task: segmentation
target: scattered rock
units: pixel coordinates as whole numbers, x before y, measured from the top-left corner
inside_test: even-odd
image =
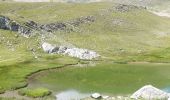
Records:
[[[167,100],[169,98],[169,94],[161,90],[156,88],[151,85],[147,85],[143,87],[134,93],[130,98],[135,99],[140,99],[140,98],[148,100]]]
[[[95,93],[91,95],[92,98],[97,99],[103,98],[102,97],[99,93]]]

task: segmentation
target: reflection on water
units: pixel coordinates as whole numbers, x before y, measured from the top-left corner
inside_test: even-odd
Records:
[[[90,94],[87,94],[81,93],[75,90],[67,90],[69,91],[65,91],[57,94],[56,96],[56,100],[79,100],[90,96]]]
[[[168,93],[170,93],[170,87],[166,87],[168,88],[165,88],[162,90]]]

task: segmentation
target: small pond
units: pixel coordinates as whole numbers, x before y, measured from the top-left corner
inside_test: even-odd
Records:
[[[170,64],[147,63],[142,63],[124,64],[105,63],[101,64],[97,64],[96,66],[90,67],[74,67],[72,66],[68,67],[45,72],[39,73],[33,77],[29,80],[29,87],[44,87],[49,89],[53,91],[54,95],[61,99],[58,100],[67,100],[62,98],[66,97],[71,97],[69,98],[75,97],[79,98],[87,96],[92,93],[97,92],[102,94],[111,95],[127,95],[131,94],[143,86],[146,85],[150,84],[158,88],[163,89],[166,91],[170,92],[170,88],[165,88],[170,86]]]

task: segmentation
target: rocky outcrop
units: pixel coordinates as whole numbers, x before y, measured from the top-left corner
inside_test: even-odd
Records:
[[[85,24],[94,22],[95,21],[95,17],[93,16],[84,16],[86,17],[81,17],[76,19],[64,22],[60,22],[52,23],[48,24],[40,25],[39,29],[49,32],[55,32],[53,31],[64,30],[70,31],[74,30],[71,28],[70,30],[70,26],[77,27],[81,25],[81,24]]]
[[[75,28],[76,27],[80,26],[81,24],[85,24],[94,22],[95,21],[95,17],[93,16],[88,16],[82,17],[72,20],[63,22],[59,22],[47,24],[39,24],[33,21],[28,21],[23,24],[20,24],[13,20],[9,19],[9,18],[4,16],[0,16],[0,29],[9,30],[17,32],[22,35],[27,37],[33,35],[34,30],[35,31],[39,31],[40,33],[49,32],[54,32],[60,30],[66,30],[68,32],[73,31]]]
[[[4,16],[0,16],[0,29],[9,30],[17,32],[25,36],[27,36],[31,35],[31,31],[33,31],[31,29],[21,25],[15,21],[10,19],[9,18]]]
[[[57,22],[59,23],[54,23],[42,25],[40,27],[41,30],[46,30],[44,31],[51,32],[61,30],[67,29],[66,28],[66,24],[61,22]]]
[[[147,9],[145,7],[132,5],[119,4],[115,7],[115,11],[122,12],[127,12],[131,10],[140,9]]]
[[[42,44],[42,49],[43,47],[44,52],[50,53],[54,53],[66,55],[73,57],[79,58],[80,59],[84,59],[91,60],[99,57],[100,55],[95,52],[94,51],[80,48],[71,48],[63,46],[59,46],[59,47],[45,42],[45,43]]]
[[[77,26],[79,26],[81,24],[85,24],[93,22],[96,20],[94,16],[87,16],[85,17],[81,17],[74,20],[67,22],[70,24],[76,27]]]
[[[10,19],[6,17],[2,16],[0,16],[0,29],[3,29],[8,30],[9,28]]]
[[[9,19],[9,18],[4,16],[0,16],[0,29],[9,30],[17,32],[25,36],[31,36],[33,32],[34,31],[36,30],[42,32],[42,31],[49,32],[54,32],[60,30],[65,30],[69,32],[74,30],[74,26],[75,27],[77,27],[82,24],[85,24],[90,23],[95,21],[95,17],[94,16],[90,16],[82,17],[72,20],[63,22],[59,22],[46,24],[39,24],[33,21],[28,21],[23,24],[20,24],[13,20]],[[72,26],[73,26],[73,27],[69,27]]]

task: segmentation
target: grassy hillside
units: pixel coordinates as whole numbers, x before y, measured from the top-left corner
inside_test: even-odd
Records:
[[[147,55],[147,58],[153,55],[153,53],[159,55],[156,53],[160,51],[168,50],[170,39],[169,40],[170,26],[170,19],[168,18],[160,17],[149,12],[145,9],[131,9],[124,12],[114,10],[119,5],[112,3],[99,3],[77,4],[72,4],[50,3],[0,3],[0,14],[8,17],[18,22],[23,23],[30,20],[34,21],[40,24],[46,24],[60,22],[67,22],[83,16],[95,16],[95,22],[90,23],[86,24],[82,24],[78,27],[74,27],[74,30],[70,32],[62,31],[57,31],[50,36],[47,34],[46,41],[57,44],[63,45],[70,44],[74,45],[78,47],[90,49],[94,50],[98,52],[105,58],[116,60],[124,59],[128,60],[137,56],[134,60],[143,60],[143,55]],[[41,48],[41,37],[39,36],[34,37],[26,39],[21,36],[17,37],[14,32],[5,31],[1,30],[1,34],[7,37],[11,36],[11,44],[13,40],[19,45],[18,49],[25,51],[32,48],[37,49],[41,51],[40,46]],[[0,44],[3,46],[7,45],[5,42]],[[5,50],[9,48],[4,47]],[[152,57],[156,59],[155,55]],[[169,61],[168,57],[165,59]],[[26,42],[20,42],[24,40]],[[139,58],[142,56],[142,59]],[[7,39],[4,40],[8,41]]]

